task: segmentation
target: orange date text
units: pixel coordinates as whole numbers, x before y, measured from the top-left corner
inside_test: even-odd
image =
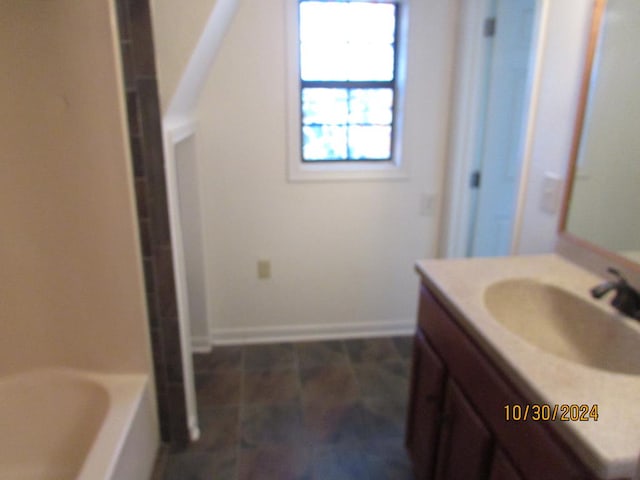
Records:
[[[510,422],[539,421],[572,421],[574,422],[597,421],[599,416],[598,409],[598,404],[556,404],[552,405],[546,404],[508,404],[504,406],[505,420]]]

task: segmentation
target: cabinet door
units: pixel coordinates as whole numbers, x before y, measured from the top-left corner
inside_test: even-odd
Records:
[[[497,449],[494,455],[489,480],[523,480],[521,476],[517,471],[511,462],[506,456],[502,450]]]
[[[416,480],[433,480],[434,464],[441,419],[441,407],[444,395],[445,370],[441,361],[428,344],[418,329],[414,341],[411,388],[407,422],[406,444],[413,466]]]
[[[447,383],[447,390],[444,411],[444,419],[438,452],[435,480],[485,480],[488,475],[491,460],[492,442],[492,437],[479,416],[454,382],[450,379]]]

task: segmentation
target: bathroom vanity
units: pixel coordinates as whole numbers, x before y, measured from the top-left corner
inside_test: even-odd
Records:
[[[414,348],[409,411],[407,419],[406,445],[418,480],[506,480],[635,479],[638,474],[638,456],[640,452],[640,324],[615,312],[606,302],[595,303],[589,296],[589,289],[603,280],[556,255],[481,259],[419,261],[417,268],[422,280]],[[524,321],[514,324],[505,323],[510,312]],[[535,315],[546,320],[536,324]]]

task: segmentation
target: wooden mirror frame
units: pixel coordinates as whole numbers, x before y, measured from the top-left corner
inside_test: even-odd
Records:
[[[614,265],[627,271],[632,271],[640,276],[640,265],[625,257],[603,247],[590,242],[567,231],[570,201],[572,196],[578,156],[583,132],[588,99],[596,52],[599,40],[599,35],[607,0],[595,0],[593,10],[587,54],[582,80],[570,157],[566,178],[562,207],[558,227],[558,241],[556,247],[557,252],[569,257],[584,259],[590,264],[599,264],[595,267],[598,271],[604,269],[603,265]]]

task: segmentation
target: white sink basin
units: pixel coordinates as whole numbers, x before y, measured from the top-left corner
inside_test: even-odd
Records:
[[[635,329],[619,316],[608,312],[560,287],[543,283],[529,278],[519,278],[506,280],[491,284],[485,291],[484,296],[485,305],[494,318],[506,328],[528,342],[543,350],[563,358],[589,367],[626,374],[640,374],[640,330]]]

